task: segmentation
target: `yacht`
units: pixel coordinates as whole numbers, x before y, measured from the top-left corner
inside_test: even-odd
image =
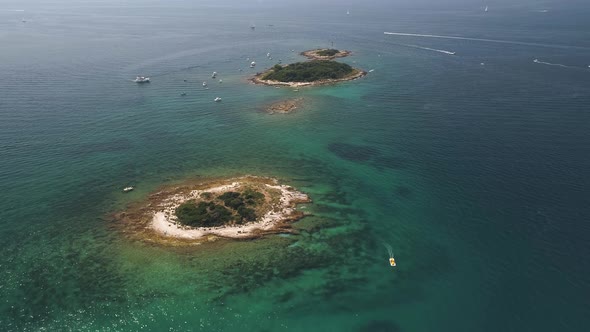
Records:
[[[125,187],[123,190],[124,193],[129,192],[135,189],[134,188],[133,186],[128,186],[130,187]]]
[[[141,76],[137,76],[135,80],[132,80],[136,83],[148,83],[150,82],[150,78],[148,77]]]

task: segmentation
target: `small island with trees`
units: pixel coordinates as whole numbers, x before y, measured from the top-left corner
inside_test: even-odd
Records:
[[[366,74],[364,71],[354,68],[347,64],[329,60],[312,60],[310,61],[294,63],[283,66],[279,64],[262,73],[257,74],[252,80],[254,83],[279,86],[281,85],[294,87],[330,84],[343,81],[353,80],[361,77]]]
[[[157,242],[163,239],[186,240],[199,243],[220,237],[227,238],[253,238],[268,234],[291,232],[290,223],[301,218],[305,215],[295,207],[299,204],[311,201],[309,197],[289,186],[279,184],[277,179],[251,176],[235,178],[210,180],[196,183],[188,183],[172,188],[164,189],[149,196],[148,202],[129,207],[126,211],[118,214],[117,218],[132,229]]]
[[[334,49],[316,49],[314,50],[310,50],[302,52],[301,55],[313,60],[332,60],[336,58],[340,58],[345,57],[350,55],[351,53],[350,51]]]

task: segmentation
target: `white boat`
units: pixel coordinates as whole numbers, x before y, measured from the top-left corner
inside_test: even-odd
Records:
[[[267,57],[270,57],[272,55],[269,53],[267,53]]]
[[[349,15],[350,15],[350,13],[348,9],[346,14]]]
[[[149,77],[137,76],[135,80],[133,80],[133,82],[138,83],[148,83],[150,82],[150,78]]]
[[[484,10],[484,12],[488,12],[489,10],[488,6],[486,6]]]
[[[206,81],[205,83],[204,81],[202,84],[203,87],[206,87],[207,85]]]
[[[250,65],[250,68],[254,68],[256,64],[255,60],[254,62],[253,60]]]
[[[216,102],[220,102],[222,99],[219,97],[217,97],[213,100]]]
[[[135,189],[134,188],[133,186],[132,186],[127,187],[123,188],[123,192],[129,192]]]
[[[218,73],[214,71],[212,74],[211,78],[212,76],[212,78],[216,78],[217,74]]]
[[[224,81],[221,79],[220,78],[219,83],[222,83]]]

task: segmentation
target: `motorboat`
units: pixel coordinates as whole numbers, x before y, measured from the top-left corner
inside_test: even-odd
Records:
[[[217,97],[213,100],[216,102],[220,102],[222,99],[219,97]]]
[[[256,64],[255,60],[254,62],[253,60],[250,65],[250,68],[254,68]]]
[[[150,78],[148,77],[141,76],[137,76],[135,80],[133,80],[133,82],[138,83],[148,83],[150,82]]]
[[[212,76],[212,78],[216,78],[217,74],[218,73],[214,71],[212,74],[211,78]]]
[[[126,193],[134,190],[134,187],[133,186],[130,186],[123,188],[123,192],[125,192]]]
[[[207,85],[206,81],[205,83],[204,81],[202,84],[203,87],[206,87]]]
[[[221,79],[220,78],[219,83],[222,83],[224,81]]]

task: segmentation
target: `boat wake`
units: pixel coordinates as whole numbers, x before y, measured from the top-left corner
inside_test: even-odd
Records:
[[[399,45],[407,47],[415,48],[425,50],[441,53],[449,55],[455,55],[456,53],[456,52],[438,49],[437,49],[426,47],[416,45],[408,44],[397,44]]]
[[[534,59],[533,61],[534,63],[546,65],[553,66],[561,67],[566,68],[574,68],[576,67],[566,66],[568,65],[554,63],[544,62],[537,59]]]
[[[577,49],[590,50],[590,47],[577,46],[563,45],[549,44],[528,42],[516,41],[504,40],[481,38],[464,37],[456,36],[437,35],[425,34],[404,33],[398,32],[384,32],[385,35],[406,36],[411,37],[434,38],[446,39],[461,40],[473,41],[493,43],[511,44],[516,45],[541,47],[550,48],[573,49]]]

